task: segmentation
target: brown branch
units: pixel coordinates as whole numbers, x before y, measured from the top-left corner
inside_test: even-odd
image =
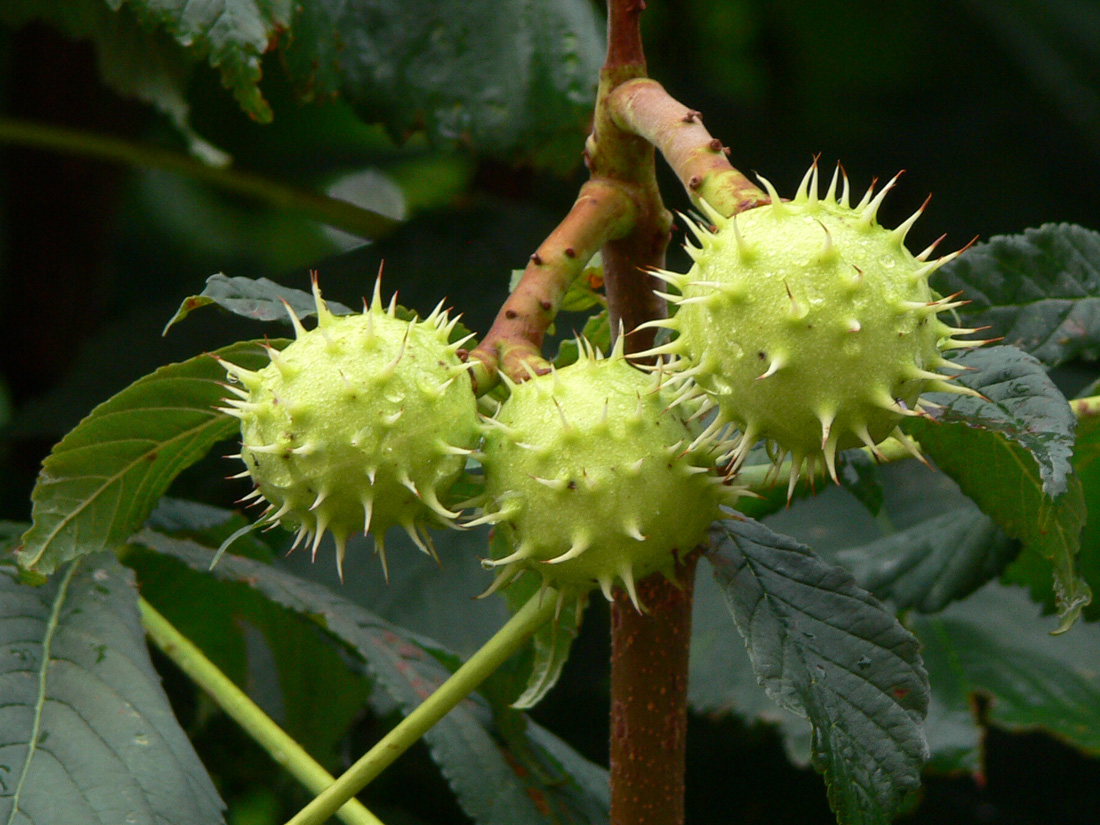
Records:
[[[613,334],[621,329],[625,332],[624,351],[628,353],[640,352],[652,347],[657,330],[652,328],[641,330],[634,329],[644,322],[667,316],[667,303],[654,291],[665,286],[646,271],[651,268],[663,268],[665,261],[665,253],[670,236],[671,217],[659,202],[660,212],[654,216],[652,201],[643,201],[643,212],[629,235],[604,246],[602,253],[604,284],[608,301],[609,317]]]
[[[548,362],[542,357],[541,347],[547,329],[559,310],[566,292],[595,253],[608,242],[625,234],[633,222],[636,205],[627,188],[605,179],[594,179],[585,183],[569,213],[531,256],[519,284],[502,306],[486,338],[470,354],[471,371],[477,392],[484,393],[498,382],[498,369],[515,381],[525,380],[531,371],[541,375],[549,370]]]
[[[645,0],[608,0],[608,47],[604,67],[605,71],[619,67],[631,66],[636,70],[634,76],[646,76],[646,65],[640,29],[640,17],[646,6]]]
[[[704,200],[721,214],[728,216],[769,201],[764,192],[730,164],[727,158],[728,148],[710,134],[703,125],[700,113],[689,109],[669,95],[660,84],[646,77],[620,84],[609,97],[607,103],[616,126],[645,139],[660,151],[679,178],[693,201]]]
[[[638,597],[649,613],[640,614],[621,590],[616,592],[612,615],[612,637],[610,770],[612,787],[611,825],[673,825],[684,822],[684,769],[687,717],[688,660],[694,575],[698,554],[694,552],[677,570],[680,587],[657,575],[638,584]]]
[[[650,612],[640,615],[620,590],[612,605],[612,687],[610,787],[611,825],[682,825],[684,814],[684,752],[686,720],[687,661],[694,566],[694,562],[679,570],[684,581],[683,589],[657,574],[638,583],[639,595]],[[646,136],[632,133],[614,121],[611,101],[624,84],[644,83],[646,69],[639,26],[643,0],[608,0],[608,55],[601,74],[593,132],[586,149],[590,171],[633,186],[638,207],[631,233],[603,247],[604,276],[613,334],[622,326],[628,353],[647,349],[655,331],[632,332],[638,324],[666,315],[666,304],[653,293],[654,280],[646,270],[663,266],[672,222],[656,183],[654,146]]]

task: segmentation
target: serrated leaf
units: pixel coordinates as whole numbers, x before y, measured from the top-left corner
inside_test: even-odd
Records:
[[[746,643],[756,676],[777,704],[809,719],[813,727],[812,750],[814,766],[825,775],[830,803],[840,823],[888,823],[898,811],[903,795],[919,785],[919,771],[927,751],[920,725],[928,707],[928,683],[918,650],[919,644],[877,600],[857,586],[848,571],[818,559],[809,548],[753,520],[718,522],[712,534],[716,546],[707,554],[736,623]]]
[[[190,108],[186,98],[186,85],[192,62],[180,46],[163,33],[145,30],[128,11],[120,12],[101,0],[6,0],[0,6],[0,22],[17,27],[31,20],[38,20],[55,27],[73,39],[90,40],[96,47],[100,74],[106,84],[123,96],[133,97],[157,107],[185,131]]]
[[[861,586],[901,611],[911,608],[924,613],[939,612],[951,602],[965,597],[1000,573],[1019,551],[1019,545],[1010,539],[972,503],[964,500],[959,507],[867,544],[842,550],[835,554],[835,559],[851,571]]]
[[[1086,416],[1079,420],[1074,458],[1074,467],[1085,493],[1085,503],[1092,517],[1087,520],[1081,535],[1081,546],[1086,549],[1078,558],[1078,571],[1093,591],[1100,590],[1100,515],[1100,417]],[[1091,621],[1100,620],[1100,604],[1093,603],[1084,610],[1084,619]],[[1047,591],[1051,592],[1048,584]]]
[[[242,109],[260,122],[270,121],[273,113],[257,87],[262,74],[261,59],[278,32],[290,30],[293,6],[289,0],[207,0],[198,4],[192,0],[105,0],[115,12],[126,7],[145,28],[164,31],[196,59],[205,59],[210,66],[220,71],[223,84],[232,91]]]
[[[952,361],[952,367],[961,369],[956,382],[980,393],[986,397],[932,393],[929,397],[945,407],[930,412],[933,421],[950,429],[961,425],[974,430],[996,434],[1026,450],[1038,470],[1044,494],[1054,499],[1066,491],[1072,470],[1070,461],[1073,451],[1076,418],[1067,401],[1035,358],[1013,347],[997,346],[969,351]],[[928,432],[930,424],[920,419],[912,419],[921,432]]]
[[[932,394],[930,398],[945,406],[931,413],[931,419],[908,418],[903,428],[917,438],[928,455],[1010,536],[1023,542],[1024,554],[1035,553],[1052,565],[1063,630],[1071,624],[1091,599],[1091,591],[1075,570],[1075,560],[1080,548],[1080,533],[1086,517],[1081,484],[1072,473],[1071,459],[1076,421],[1071,408],[1035,358],[1011,347],[992,347],[968,352],[953,363],[969,368],[958,376],[958,383],[983,393],[985,398]]]
[[[47,576],[67,560],[113,547],[127,539],[145,520],[176,475],[202,457],[217,442],[237,432],[237,420],[214,409],[224,396],[225,370],[208,354],[164,367],[139,380],[99,406],[57,444],[45,460],[32,495],[32,528],[25,533],[17,558],[21,566]],[[245,367],[258,368],[269,360],[257,342],[242,342],[216,351],[219,356]]]
[[[716,577],[699,575],[695,582],[688,688],[690,705],[693,710],[712,719],[732,714],[749,726],[763,724],[777,727],[789,761],[801,767],[808,767],[811,761],[811,726],[805,718],[775,703],[758,683],[744,642],[739,633],[731,633],[729,608],[723,590]]]
[[[958,310],[967,327],[989,326],[988,335],[1004,337],[1006,343],[1028,352],[1050,368],[1077,357],[1096,358],[1100,353],[1100,233],[1070,224],[1047,224],[1014,236],[996,236],[941,268],[934,277],[934,286],[945,295],[961,291],[970,303]]]
[[[607,821],[607,799],[592,796],[592,789],[606,785],[606,773],[577,755],[561,756],[570,750],[517,711],[489,705],[479,694],[470,695],[424,736],[466,813],[482,825],[527,825],[531,823],[595,823]],[[407,714],[429,696],[459,664],[458,657],[436,642],[389,623],[325,587],[264,564],[226,554],[211,573],[218,578],[250,586],[289,610],[308,616],[360,658],[375,681]],[[213,551],[190,541],[173,539],[144,529],[132,541],[174,557],[196,570],[207,570]],[[511,748],[496,739],[497,726],[503,725],[509,730]]]
[[[0,822],[24,825],[97,825],[126,822],[132,825],[205,825],[221,821],[222,801],[174,717],[150,660],[140,622],[132,574],[120,566],[112,554],[107,553],[80,558],[39,589],[18,584],[15,568],[0,563],[0,780]]]
[[[266,278],[252,279],[241,276],[229,277],[219,273],[209,277],[202,293],[184,299],[176,313],[164,328],[165,332],[196,309],[213,304],[243,317],[266,322],[278,321],[290,323],[284,300],[300,320],[316,316],[316,302],[311,292],[282,286]],[[338,316],[358,314],[358,312],[341,303],[325,298],[324,303],[331,313]],[[421,317],[417,312],[400,305],[394,305],[394,314],[397,319],[411,321]],[[470,330],[461,323],[456,323],[448,336],[451,343],[470,336]]]
[[[1065,634],[1052,639],[1050,619],[1040,615],[1041,608],[1030,601],[1023,590],[993,583],[936,615],[911,617],[911,629],[923,642],[923,656],[934,691],[927,732],[932,753],[931,769],[981,771],[982,722],[1011,731],[1043,730],[1089,754],[1100,754],[1100,673],[1095,666],[1100,659],[1100,627],[1081,621]],[[977,695],[988,699],[980,711],[974,700]]]
[[[231,277],[218,273],[209,277],[202,292],[184,299],[176,313],[165,327],[165,332],[196,309],[213,304],[243,317],[266,322],[273,321],[289,322],[286,306],[290,307],[300,319],[316,315],[316,303],[311,292],[285,287],[266,278],[253,279],[239,276]],[[354,311],[343,304],[326,299],[325,303],[334,315],[350,314]]]
[[[321,99],[340,92],[371,120],[383,120],[397,135],[424,129],[436,140],[506,157],[528,152],[528,158],[562,168],[574,166],[579,158],[577,146],[587,128],[597,76],[603,59],[602,28],[587,0],[503,0],[472,2],[467,0],[316,0],[301,6],[284,56],[292,79],[304,92]]]
[[[177,561],[139,546],[129,548],[123,561],[138,574],[143,597],[181,633],[202,650],[218,669],[249,693],[255,702],[286,732],[329,770],[340,771],[348,729],[360,717],[370,694],[370,684],[359,674],[348,671],[341,651],[314,626],[285,611],[254,590],[237,591],[223,581],[181,566]]]
[[[504,2],[470,2],[466,0],[317,0],[306,4],[279,0],[95,0],[18,0],[14,10],[0,12],[0,19],[17,24],[28,18],[43,19],[78,37],[91,37],[97,45],[102,74],[121,91],[160,105],[182,125],[186,118],[185,77],[191,61],[205,61],[216,70],[245,113],[263,123],[274,116],[259,87],[265,54],[278,50],[290,78],[303,96],[321,100],[342,94],[371,122],[384,122],[398,137],[425,130],[435,142],[566,170],[578,165],[604,51],[601,25],[587,0],[508,0]]]

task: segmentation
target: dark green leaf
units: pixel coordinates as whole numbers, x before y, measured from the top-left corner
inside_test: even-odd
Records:
[[[145,28],[161,30],[169,35],[193,57],[207,60],[210,65],[220,70],[224,85],[232,90],[242,109],[261,122],[269,121],[273,115],[258,86],[261,75],[261,59],[278,32],[290,30],[292,5],[284,0],[206,0],[200,3],[189,0],[105,0],[114,11],[126,7]]]
[[[266,278],[252,279],[244,277],[229,277],[219,273],[208,278],[205,287],[200,294],[186,298],[165,328],[165,332],[195,309],[213,304],[241,316],[262,321],[280,321],[289,322],[286,305],[290,307],[300,319],[316,315],[316,304],[312,294],[302,290],[285,287]],[[334,315],[350,314],[354,311],[342,304],[325,299],[325,303]]]
[[[1053,567],[1057,601],[1065,629],[1092,598],[1088,586],[1074,570],[1086,515],[1081,485],[1070,466],[1076,421],[1071,408],[1034,358],[1008,346],[969,351],[954,363],[970,368],[959,376],[958,383],[984,393],[985,398],[934,394],[930,397],[945,407],[932,413],[932,419],[909,418],[904,429],[918,439],[927,453],[1008,535],[1023,542],[1025,555],[1035,553]]]
[[[857,586],[847,570],[823,562],[807,547],[752,520],[720,522],[715,529],[716,546],[708,555],[739,630],[745,639],[754,670],[770,696],[783,707],[808,718],[813,726],[813,762],[826,777],[830,802],[841,823],[887,823],[893,818],[905,793],[919,785],[919,771],[927,751],[920,725],[928,707],[928,685],[915,638],[875,599]]]
[[[1053,499],[1065,492],[1072,469],[1070,461],[1073,451],[1076,418],[1068,403],[1036,359],[1012,347],[997,346],[968,351],[953,361],[951,365],[961,370],[957,383],[981,393],[984,399],[963,395],[931,394],[931,398],[944,405],[944,409],[932,411],[933,424],[914,418],[920,433],[941,429],[956,430],[962,427],[996,436],[1022,448],[1030,457],[1042,481],[1042,492]]]
[[[593,103],[595,85],[602,59],[601,27],[588,0],[503,0],[475,2],[468,0],[317,0],[300,6],[285,57],[292,78],[303,91],[320,98],[340,92],[371,120],[382,120],[398,135],[425,128],[434,139],[500,156],[533,151],[535,161],[568,168],[576,164]]]
[[[337,773],[343,768],[341,751],[349,728],[360,717],[371,690],[368,681],[348,670],[338,647],[316,627],[283,610],[255,590],[244,589],[181,566],[176,560],[139,546],[130,548],[123,561],[137,572],[142,594],[172,625],[197,646],[224,673],[247,692],[278,725],[328,769]]]
[[[22,566],[46,575],[70,559],[120,544],[143,523],[177,474],[205,455],[214,444],[237,431],[236,420],[214,409],[223,397],[224,369],[208,354],[180,363],[166,366],[136,382],[96,408],[56,446],[45,461],[33,494],[33,525],[24,536],[18,559]],[[269,360],[256,342],[242,342],[216,351],[219,356],[248,368],[258,368]]]
[[[474,693],[427,733],[425,739],[467,814],[483,825],[527,825],[531,823],[595,823],[607,821],[606,798],[592,795],[592,788],[606,787],[606,773],[575,754],[564,758],[569,749],[517,711],[492,706]],[[437,643],[389,623],[321,585],[309,582],[270,566],[227,554],[212,572],[217,578],[245,584],[290,610],[309,616],[359,657],[374,680],[407,714],[436,689],[459,663],[458,657]],[[176,540],[145,529],[133,541],[181,560],[198,571],[207,569],[213,552],[190,541]],[[496,739],[496,725],[504,725],[516,739],[508,748]],[[511,716],[502,723],[501,714]]]
[[[284,0],[14,0],[7,0],[0,9],[0,21],[15,25],[38,18],[96,44],[102,75],[114,88],[160,106],[186,129],[186,77],[192,61],[204,60],[217,71],[244,111],[258,122],[270,122],[274,113],[259,88],[265,54],[279,47],[290,78],[304,96],[322,100],[341,93],[371,122],[383,122],[399,137],[426,129],[433,140],[515,160],[527,160],[564,170],[576,166],[592,109],[603,52],[602,28],[588,0],[508,0],[504,2],[457,0],[319,0],[297,5]]]
[[[1018,544],[1009,539],[989,518],[970,502],[963,500],[960,507],[864,545],[844,549],[835,554],[835,559],[851,571],[860,585],[881,599],[889,601],[899,611],[911,608],[927,613],[938,612],[955,600],[963,598],[991,579],[998,576],[1019,550]]]
[[[185,128],[190,108],[186,98],[186,84],[192,61],[181,47],[162,32],[154,32],[142,27],[128,10],[118,10],[119,3],[100,0],[5,0],[0,6],[0,23],[17,26],[32,20],[38,20],[55,27],[73,39],[90,40],[97,50],[100,75],[106,84],[124,96],[131,96],[157,107],[175,121],[177,125]]]
[[[132,575],[110,553],[78,559],[46,585],[36,588],[18,584],[14,567],[0,564],[0,763],[0,821],[33,825],[100,825],[104,823],[203,825],[221,821],[222,802],[173,714],[150,661],[140,621]]]
[[[811,727],[806,719],[772,701],[758,682],[743,640],[739,634],[731,632],[729,608],[722,588],[715,577],[699,575],[695,581],[689,680],[689,702],[693,710],[710,718],[732,714],[749,726],[760,724],[776,726],[790,760],[801,767],[811,763]]]
[[[981,721],[1012,731],[1044,730],[1064,741],[1091,754],[1100,753],[1100,674],[1094,664],[1100,660],[1100,627],[1081,621],[1063,635],[1051,638],[1051,619],[1040,616],[1040,609],[1019,589],[991,583],[966,600],[955,603],[937,615],[912,617],[911,627],[923,644],[923,655],[933,689],[933,701],[926,730],[932,752],[931,769],[979,771],[981,764]],[[988,699],[982,719],[978,719],[977,695]]]
[[[878,515],[883,505],[883,488],[878,476],[878,465],[864,450],[845,450],[840,453],[840,460],[837,467],[839,483],[865,505],[872,515]]]
[[[1095,358],[1100,354],[1100,233],[1070,224],[1047,224],[1019,235],[995,237],[944,266],[934,277],[934,286],[946,295],[961,291],[970,303],[958,311],[967,326],[989,326],[988,335],[1004,337],[1006,343],[1030,353],[1050,367],[1080,356]]]
[[[1074,467],[1084,489],[1088,511],[1093,516],[1087,520],[1081,535],[1081,546],[1084,550],[1078,558],[1078,571],[1094,592],[1100,589],[1100,416],[1084,416],[1079,420],[1074,458]],[[1100,619],[1100,604],[1092,603],[1084,610],[1085,620],[1094,621]],[[1046,590],[1051,592],[1048,584]]]
[[[420,551],[399,528],[391,531],[386,540],[387,555],[391,560],[388,580],[384,576],[370,540],[360,535],[349,538],[343,581],[339,578],[329,549],[323,546],[321,552],[323,559],[313,564],[308,553],[292,553],[282,565],[291,572],[334,589],[350,601],[369,606],[374,613],[389,622],[440,642],[449,650],[463,657],[471,655],[495,633],[511,615],[502,595],[478,599],[492,581],[492,575],[481,566],[480,558],[486,555],[488,527],[476,527],[469,530],[442,530],[434,533],[433,541],[439,562]],[[277,540],[281,533],[284,546],[289,545],[289,531],[266,533],[268,540]]]

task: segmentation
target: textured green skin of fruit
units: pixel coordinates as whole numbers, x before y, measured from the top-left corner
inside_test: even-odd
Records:
[[[847,184],[839,203],[831,193],[819,199],[814,167],[791,203],[780,203],[773,190],[773,203],[743,212],[730,220],[714,214],[717,233],[692,226],[703,248],[688,247],[696,263],[687,274],[661,273],[681,291],[669,299],[680,305],[674,318],[658,323],[676,331],[679,337],[661,351],[678,357],[670,367],[690,376],[718,408],[718,423],[735,425],[743,434],[735,454],[739,460],[751,444],[762,437],[793,456],[796,465],[823,457],[834,476],[835,452],[861,444],[874,445],[893,433],[902,417],[919,411],[919,395],[926,390],[960,391],[934,370],[948,365],[940,348],[968,345],[950,337],[965,332],[938,321],[936,312],[948,305],[929,288],[927,278],[945,259],[926,264],[904,248],[904,236],[912,221],[893,231],[876,224],[875,213],[887,188],[854,208],[847,205]]]
[[[634,598],[634,581],[658,570],[671,576],[675,561],[674,550],[690,551],[704,538],[707,527],[719,514],[718,506],[733,495],[713,474],[713,444],[707,443],[688,449],[695,435],[669,405],[672,396],[659,390],[656,377],[636,370],[618,352],[608,359],[585,357],[561,370],[514,385],[485,436],[483,461],[487,488],[484,520],[495,522],[510,540],[514,553],[491,563],[505,566],[499,579],[509,579],[523,569],[534,569],[555,587],[586,591],[598,583],[608,595],[614,579],[622,580]]]
[[[763,421],[761,434],[805,455],[821,448],[821,417],[830,412],[837,416],[833,425],[848,434],[838,444],[839,450],[859,444],[853,430],[864,424],[877,443],[895,427],[901,415],[880,405],[898,398],[912,409],[926,381],[909,377],[909,367],[927,368],[940,362],[935,319],[904,308],[905,302],[929,303],[936,300],[924,279],[907,278],[920,264],[880,226],[857,228],[858,213],[824,205],[817,210],[781,215],[767,205],[738,216],[739,229],[745,238],[766,238],[745,262],[721,235],[689,274],[690,278],[744,286],[739,292],[726,293],[704,287],[685,287],[684,298],[712,294],[712,300],[683,306],[677,326],[702,368],[696,379],[702,389],[718,398],[723,409],[734,421]],[[820,259],[824,225],[839,253]],[[757,380],[777,360],[785,365],[767,379]],[[693,342],[722,340],[724,345],[697,348]]]
[[[388,527],[401,526],[424,548],[425,526],[443,526],[455,516],[438,503],[462,473],[466,458],[481,436],[476,401],[467,372],[448,340],[446,318],[437,314],[425,321],[404,321],[382,308],[379,298],[362,314],[335,317],[325,308],[317,287],[318,327],[308,333],[297,323],[298,337],[260,371],[250,373],[226,364],[229,374],[244,386],[247,397],[228,401],[241,423],[242,457],[262,497],[271,503],[267,518],[299,529],[299,538],[312,535],[314,553],[322,533],[330,530],[337,542],[337,561],[342,566],[344,544],[349,533],[370,529],[380,550]]]

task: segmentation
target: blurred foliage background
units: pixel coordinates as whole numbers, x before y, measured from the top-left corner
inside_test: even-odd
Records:
[[[351,304],[370,288],[381,263],[404,304],[426,310],[446,295],[470,328],[484,333],[507,289],[509,277],[567,210],[585,173],[579,162],[585,132],[575,129],[574,151],[514,164],[459,141],[439,147],[411,128],[398,140],[338,99],[299,102],[277,58],[265,61],[261,88],[274,116],[266,125],[249,119],[206,65],[195,65],[188,87],[193,132],[244,170],[351,200],[402,221],[392,233],[371,243],[177,175],[0,143],[0,283],[5,321],[0,333],[0,388],[3,518],[25,520],[37,466],[53,442],[99,402],[158,365],[267,330],[214,311],[160,334],[182,299],[198,292],[211,273],[263,277],[306,289],[309,269],[319,270],[327,296]],[[909,236],[915,250],[947,232],[944,249],[1061,220],[1100,229],[1100,5],[1088,0],[919,0],[897,5],[858,0],[656,0],[643,17],[651,73],[685,104],[702,111],[707,128],[731,147],[734,166],[764,175],[790,193],[815,154],[826,169],[842,161],[857,190],[907,169],[879,216],[885,225],[897,224],[933,192],[931,207]],[[38,22],[0,30],[0,115],[83,129],[186,151],[188,143],[169,119],[143,104],[119,97],[100,82],[94,49]],[[983,776],[930,779],[913,822],[1092,823],[1100,803],[1100,768],[1045,737],[991,733]],[[696,719],[689,737],[689,821],[831,822],[819,777],[790,767],[770,730]],[[534,715],[593,759],[606,762],[606,608],[594,607],[562,682]],[[236,805],[237,822],[261,821],[269,800],[259,788],[272,766],[224,721],[208,726],[197,742],[212,772],[256,805]],[[421,751],[388,775],[378,793],[434,800],[418,814],[429,822],[463,821],[444,785]],[[174,492],[225,505],[241,491],[208,482],[220,459],[212,459],[182,476]],[[667,170],[662,170],[668,207],[685,210],[689,202]],[[178,684],[182,718],[194,724],[204,710]],[[372,575],[349,581],[375,603],[386,598]],[[352,752],[374,733],[368,720],[352,739]]]

